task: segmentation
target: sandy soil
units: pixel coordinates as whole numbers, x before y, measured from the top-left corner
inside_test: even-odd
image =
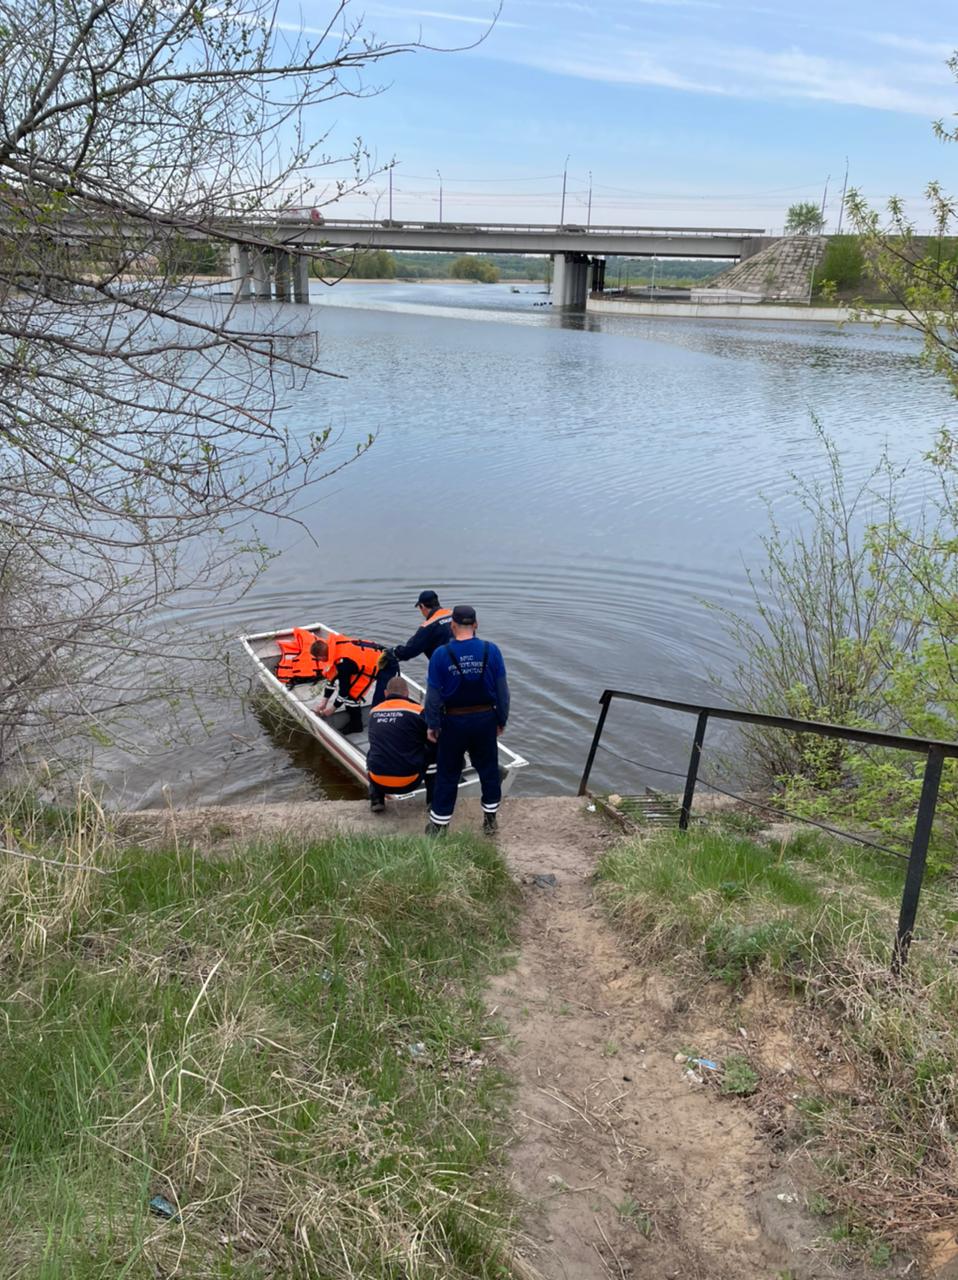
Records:
[[[527,1207],[517,1258],[517,1275],[546,1280],[668,1280],[669,1276],[689,1280],[808,1280],[833,1273],[807,1245],[815,1232],[802,1217],[800,1194],[763,1137],[758,1112],[689,1080],[674,1055],[707,1027],[718,1027],[721,1015],[699,999],[692,1010],[685,995],[661,976],[640,971],[592,899],[590,879],[597,855],[617,835],[572,797],[506,800],[501,817],[500,843],[524,895],[520,947],[515,968],[493,981],[489,1006],[512,1032],[501,1054],[517,1083],[509,1171],[516,1193]],[[340,828],[419,832],[425,813],[409,806],[376,818],[362,802],[319,803],[129,815],[126,826],[143,835],[168,826],[181,838],[210,841],[284,828],[322,832]],[[478,803],[461,803],[455,825],[480,827]]]
[[[678,999],[665,983],[639,973],[592,898],[590,878],[597,854],[614,836],[572,800],[525,800],[503,825],[502,846],[524,889],[522,946],[516,970],[495,981],[493,998],[513,1031],[515,1046],[508,1063],[519,1079],[513,1172],[516,1188],[531,1206],[525,1255],[546,1280],[589,1280],[593,1277],[707,1277],[712,1280],[774,1276],[787,1263],[782,1251],[765,1239],[756,1215],[755,1190],[773,1176],[762,1139],[747,1110],[718,1099],[688,1081],[674,1056],[683,1043],[674,1024]],[[556,876],[555,887],[536,877]]]

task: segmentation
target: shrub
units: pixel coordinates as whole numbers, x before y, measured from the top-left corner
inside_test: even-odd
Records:
[[[475,255],[464,254],[454,260],[449,269],[449,275],[455,278],[485,283],[496,283],[499,279],[499,269],[495,264]]]
[[[814,274],[814,288],[820,291],[826,281],[830,282],[837,291],[852,291],[861,284],[865,269],[865,260],[860,238],[856,234],[830,237],[820,264]]]

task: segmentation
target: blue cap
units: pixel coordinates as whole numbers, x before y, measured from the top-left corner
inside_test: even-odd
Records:
[[[439,605],[439,598],[435,590],[425,589],[420,592],[416,605],[418,606],[434,607]]]

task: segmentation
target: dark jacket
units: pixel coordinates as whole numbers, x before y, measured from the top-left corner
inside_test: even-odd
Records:
[[[372,781],[384,786],[400,786],[412,783],[425,773],[427,750],[426,727],[422,705],[403,698],[390,698],[378,704],[370,713],[368,729],[369,745],[367,756],[367,771]]]
[[[421,654],[429,659],[437,648],[449,642],[451,638],[451,630],[450,625],[451,611],[437,606],[423,621],[421,625],[405,644],[397,645],[393,651],[397,662],[403,662]]]

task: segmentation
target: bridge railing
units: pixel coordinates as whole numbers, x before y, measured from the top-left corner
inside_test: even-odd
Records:
[[[612,235],[706,237],[716,236],[763,237],[767,232],[759,228],[677,227],[621,225],[616,224],[564,225],[545,223],[434,221],[410,219],[378,220],[323,218],[321,222],[312,222],[307,211],[280,210],[273,213],[246,215],[220,219],[225,224],[240,226],[310,225],[315,228],[325,227],[344,230],[360,229],[365,231],[400,230],[456,233],[508,232],[538,234],[568,234],[600,236]]]
[[[907,867],[892,960],[892,969],[897,975],[905,964],[913,936],[919,898],[925,870],[929,840],[933,824],[943,764],[945,758],[958,758],[958,743],[911,737],[723,707],[705,706],[623,691],[606,689],[600,697],[601,709],[578,791],[579,796],[586,794],[589,779],[612,701],[616,699],[654,706],[697,716],[678,824],[680,830],[687,830],[694,796],[706,727],[710,718],[762,726],[799,734],[811,734],[922,754],[926,757],[923,780]]]

